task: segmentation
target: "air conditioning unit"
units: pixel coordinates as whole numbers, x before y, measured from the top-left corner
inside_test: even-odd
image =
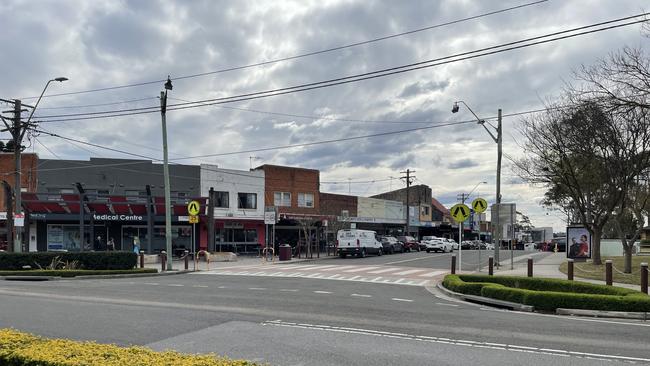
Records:
[[[230,212],[229,212],[225,215],[228,217],[234,217],[234,214]]]
[[[347,210],[343,210],[341,211],[341,215],[344,219],[348,219],[349,217],[349,211]]]

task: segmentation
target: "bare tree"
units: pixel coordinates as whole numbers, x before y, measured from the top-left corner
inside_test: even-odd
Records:
[[[514,162],[517,173],[528,182],[545,186],[548,190],[546,196],[546,202],[570,206],[579,220],[591,233],[593,240],[593,259],[595,264],[601,264],[600,243],[603,228],[617,207],[626,199],[629,189],[640,174],[650,166],[650,127],[649,110],[641,106],[629,107],[627,113],[603,108],[599,103],[601,99],[576,102],[575,95],[569,94],[562,106],[550,105],[545,113],[524,120],[521,131],[526,140],[522,145],[527,157]]]
[[[650,204],[650,193],[648,190],[648,185],[640,181],[628,189],[628,194],[625,200],[618,207],[614,216],[611,221],[616,232],[621,241],[624,251],[625,260],[624,273],[632,273],[632,257],[634,244],[639,238],[644,228],[645,220],[644,215],[647,215]]]

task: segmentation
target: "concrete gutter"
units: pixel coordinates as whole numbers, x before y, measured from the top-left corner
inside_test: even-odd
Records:
[[[630,312],[608,311],[593,310],[577,309],[572,309],[558,308],[556,310],[556,314],[561,315],[584,316],[592,317],[632,319],[642,320],[646,321],[650,319],[650,315],[646,312]]]
[[[488,305],[503,308],[507,308],[513,310],[527,312],[533,312],[534,308],[533,306],[500,300],[479,296],[474,295],[470,295],[454,292],[444,287],[440,281],[437,286],[442,292],[451,297],[466,301]]]
[[[153,277],[174,275],[185,274],[195,272],[191,270],[182,270],[178,271],[173,271],[153,273],[144,273],[97,275],[83,275],[72,277],[50,276],[1,276],[0,279],[8,281],[37,281],[60,280],[78,280],[101,279],[137,278],[140,277]]]

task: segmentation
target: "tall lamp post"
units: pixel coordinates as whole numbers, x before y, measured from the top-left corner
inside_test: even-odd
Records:
[[[478,117],[470,107],[463,101],[458,101],[453,104],[452,113],[457,113],[460,108],[459,103],[461,103],[473,114],[477,121],[488,133],[497,145],[497,160],[496,183],[496,194],[495,217],[491,219],[493,225],[495,238],[494,255],[496,265],[499,266],[500,261],[499,257],[500,241],[500,219],[499,215],[501,199],[501,172],[502,150],[502,110],[498,108],[498,121],[496,127],[487,122],[492,128],[496,132],[496,136],[486,125],[486,121]]]
[[[31,120],[37,107],[44,94],[51,82],[55,81],[62,82],[69,80],[65,77],[57,77],[48,81],[43,89],[26,122],[23,124],[20,117],[20,108],[16,111],[13,128],[11,132],[12,134],[14,145],[15,177],[14,187],[15,195],[15,209],[14,218],[22,213],[22,199],[21,194],[22,190],[21,177],[21,152],[22,154],[21,147],[23,138],[27,130],[30,126]],[[14,252],[22,252],[22,229],[15,228],[14,245]],[[16,101],[16,104],[20,105],[20,101]],[[83,238],[81,238],[81,245],[83,245]]]
[[[165,237],[167,257],[167,270],[172,270],[172,242],[171,219],[170,179],[169,177],[168,156],[167,131],[166,124],[166,117],[167,95],[168,90],[172,90],[172,82],[168,75],[168,79],[164,85],[165,90],[161,92],[160,96],[162,129],[163,149],[164,190],[165,202]]]

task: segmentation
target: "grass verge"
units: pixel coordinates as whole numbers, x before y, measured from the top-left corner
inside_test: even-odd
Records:
[[[555,279],[502,276],[472,275],[447,275],[443,282],[443,286],[452,291],[471,295],[475,295],[533,306],[536,310],[549,311],[554,311],[558,308],[580,309],[609,311],[650,312],[650,296],[634,290],[623,288],[593,284],[584,282]]]
[[[214,355],[189,355],[171,351],[157,352],[141,347],[119,347],[114,345],[100,344],[93,342],[82,342],[60,339],[48,339],[9,329],[0,329],[0,364],[7,366],[150,366],[158,365],[173,366],[252,366],[257,364],[242,360],[232,360]]]
[[[0,276],[42,276],[65,277],[90,276],[95,275],[108,275],[131,274],[135,274],[158,273],[157,269],[151,268],[136,268],[138,269],[124,270],[29,270],[7,271],[0,271]]]
[[[582,278],[605,281],[605,260],[612,260],[614,268],[613,273],[613,281],[615,282],[629,284],[640,285],[640,263],[645,262],[650,262],[650,256],[632,256],[632,274],[619,273],[624,271],[624,257],[602,257],[603,265],[594,265],[593,263],[581,262],[574,262],[574,276]],[[560,271],[566,274],[568,267],[566,261],[560,265]]]

